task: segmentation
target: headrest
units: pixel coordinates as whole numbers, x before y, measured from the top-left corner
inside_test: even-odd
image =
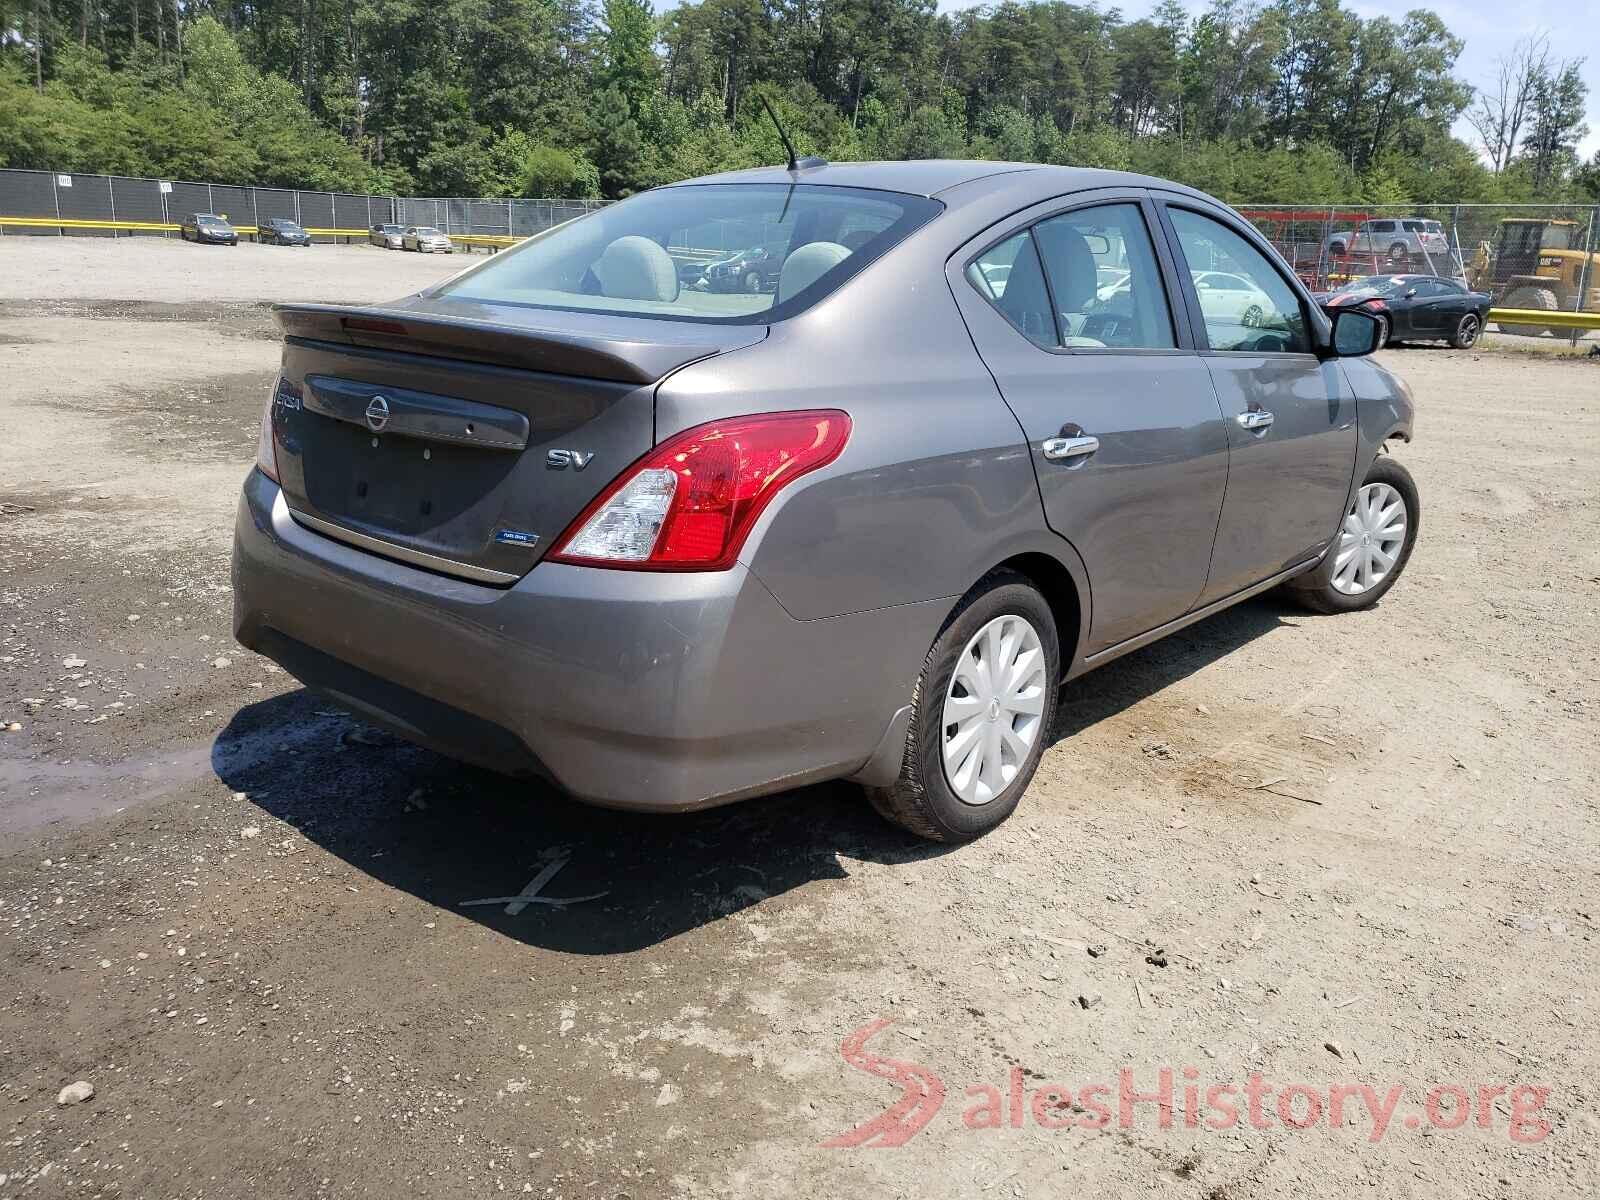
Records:
[[[1048,265],[1057,304],[1062,312],[1080,312],[1094,296],[1098,285],[1096,261],[1083,235],[1069,225],[1046,221],[1034,227],[1039,238],[1044,259]]]
[[[775,303],[794,297],[850,255],[850,250],[838,243],[817,241],[805,244],[789,255],[781,270]]]
[[[610,298],[670,302],[678,299],[679,283],[676,267],[667,251],[651,239],[637,235],[628,235],[611,242],[591,268],[600,285],[602,295]]]

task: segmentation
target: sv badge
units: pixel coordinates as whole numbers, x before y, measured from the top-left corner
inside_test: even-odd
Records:
[[[546,463],[548,469],[561,470],[570,468],[576,471],[583,471],[595,456],[593,452],[585,452],[567,449],[552,449],[547,452]]]

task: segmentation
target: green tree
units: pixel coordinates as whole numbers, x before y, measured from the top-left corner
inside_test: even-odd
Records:
[[[626,98],[618,87],[606,87],[595,97],[592,115],[592,158],[598,170],[602,191],[609,198],[622,198],[648,184],[648,164],[638,125],[630,112]]]

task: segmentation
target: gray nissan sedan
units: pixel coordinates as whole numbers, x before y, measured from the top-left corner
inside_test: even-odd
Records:
[[[996,826],[1016,807],[1049,740],[1059,688],[1095,667],[1278,584],[1322,613],[1369,607],[1397,581],[1418,535],[1419,493],[1386,444],[1411,439],[1414,407],[1406,385],[1370,360],[1379,326],[1361,310],[1324,315],[1268,243],[1219,201],[1159,179],[1094,170],[964,161],[826,164],[811,161],[663,186],[549,231],[418,294],[378,307],[280,306],[285,352],[238,512],[233,571],[236,637],[358,715],[426,746],[507,773],[547,778],[581,800],[619,808],[685,810],[839,777],[859,782],[886,817],[929,839],[968,840]],[[687,265],[723,260],[751,247],[779,248],[775,287],[727,292],[682,285]],[[1218,271],[1248,281],[1256,310],[1211,303],[1193,277]]]

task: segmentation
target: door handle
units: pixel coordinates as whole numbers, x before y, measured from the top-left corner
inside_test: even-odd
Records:
[[[1264,432],[1273,424],[1275,419],[1273,413],[1263,410],[1251,410],[1237,414],[1238,425],[1251,432]]]
[[[1097,437],[1082,435],[1067,437],[1058,437],[1046,439],[1040,447],[1045,458],[1055,461],[1084,457],[1098,451],[1100,444]]]

